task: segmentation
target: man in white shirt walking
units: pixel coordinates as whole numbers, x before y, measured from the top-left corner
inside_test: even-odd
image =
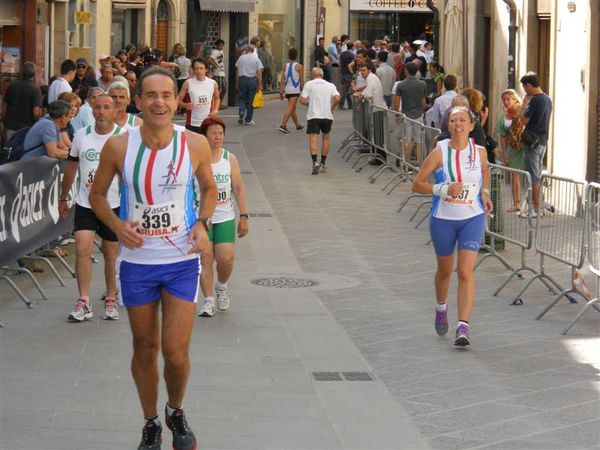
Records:
[[[263,65],[260,60],[255,54],[255,50],[253,45],[248,45],[246,52],[239,57],[235,64],[237,70],[236,83],[236,89],[239,93],[239,119],[237,123],[247,125],[256,125],[252,119],[254,109],[252,103],[257,90],[262,90],[262,73]]]
[[[308,107],[307,116],[307,133],[309,136],[309,146],[312,163],[312,174],[316,175],[320,172],[326,171],[326,160],[329,152],[330,140],[330,133],[333,120],[333,112],[340,100],[340,94],[336,89],[335,85],[323,79],[323,69],[316,67],[311,70],[311,81],[307,82],[304,87],[300,99],[300,103]],[[323,134],[321,152],[321,160],[320,165],[317,161],[317,156],[318,136],[321,131]]]
[[[74,79],[76,75],[76,65],[72,60],[68,59],[61,64],[61,75],[56,78],[50,85],[48,91],[48,103],[50,103],[57,100],[60,94],[64,92],[72,92],[72,88],[70,84]]]

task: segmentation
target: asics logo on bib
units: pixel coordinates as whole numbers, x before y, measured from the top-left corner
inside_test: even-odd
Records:
[[[213,175],[216,183],[228,183],[230,179],[230,175],[228,174],[215,174]]]
[[[100,157],[100,152],[95,149],[91,148],[84,151],[82,157],[83,155],[83,158],[89,161],[99,161]]]
[[[169,212],[173,207],[174,209],[175,205],[170,205],[172,206],[149,207],[144,209],[143,214],[158,214],[166,212]]]

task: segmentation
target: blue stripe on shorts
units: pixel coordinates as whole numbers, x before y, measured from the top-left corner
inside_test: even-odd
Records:
[[[118,272],[121,300],[125,306],[140,306],[160,300],[162,288],[174,296],[185,301],[196,302],[198,293],[200,270],[200,261],[198,257],[180,262],[168,264],[138,264],[120,260]]]
[[[448,256],[454,253],[454,250],[458,243],[458,250],[470,250],[478,252],[480,248],[484,233],[486,216],[484,213],[467,219],[457,220],[440,219],[432,216],[430,220],[430,233],[434,246],[436,255],[441,256]]]

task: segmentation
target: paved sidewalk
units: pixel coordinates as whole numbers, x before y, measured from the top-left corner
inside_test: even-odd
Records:
[[[234,108],[221,112],[227,116],[226,147],[238,156],[248,190],[251,219],[249,236],[239,242],[236,265],[230,287],[232,310],[197,322],[192,345],[192,372],[185,407],[201,448],[356,449],[482,448],[491,449],[590,449],[599,447],[600,409],[598,380],[600,316],[592,310],[564,337],[559,333],[581,305],[560,304],[542,321],[532,319],[549,300],[547,292],[537,283],[526,293],[523,306],[509,306],[509,298],[523,282],[513,282],[499,298],[490,295],[507,273],[497,262],[487,261],[477,273],[478,299],[473,318],[473,346],[464,352],[453,348],[450,338],[438,338],[433,331],[433,255],[425,229],[415,230],[407,212],[395,214],[399,201],[409,192],[406,184],[388,197],[380,191],[385,180],[369,186],[365,174],[356,174],[334,153],[349,130],[349,112],[336,113],[328,172],[312,177],[305,133],[280,134],[276,132],[283,106],[279,101],[269,101],[256,115],[257,127],[237,126]],[[65,320],[73,305],[77,284],[69,278],[63,288],[45,272],[42,277],[51,300],[39,300],[30,311],[3,284],[0,305],[0,318],[7,327],[0,330],[0,449],[136,449],[143,421],[129,370],[130,334],[124,309],[119,323],[101,321],[101,303],[96,300],[94,320],[74,325]],[[318,282],[314,287],[287,289],[257,286],[250,281],[277,277]],[[102,296],[101,263],[95,266],[94,297]],[[17,282],[34,300],[40,297],[24,278]],[[551,266],[552,273],[565,283],[568,270]],[[452,325],[455,317],[454,289],[450,298]],[[341,381],[317,381],[322,372]],[[163,448],[169,448],[168,431]],[[373,381],[349,381],[356,377]],[[165,402],[163,386],[160,401]]]

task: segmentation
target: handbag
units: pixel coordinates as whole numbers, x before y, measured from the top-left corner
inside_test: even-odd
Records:
[[[530,148],[533,148],[538,146],[540,142],[540,138],[537,134],[526,128],[525,128],[521,136],[521,142],[526,146]]]
[[[254,97],[252,104],[253,108],[256,109],[261,109],[263,106],[263,94],[262,90],[257,90]]]

